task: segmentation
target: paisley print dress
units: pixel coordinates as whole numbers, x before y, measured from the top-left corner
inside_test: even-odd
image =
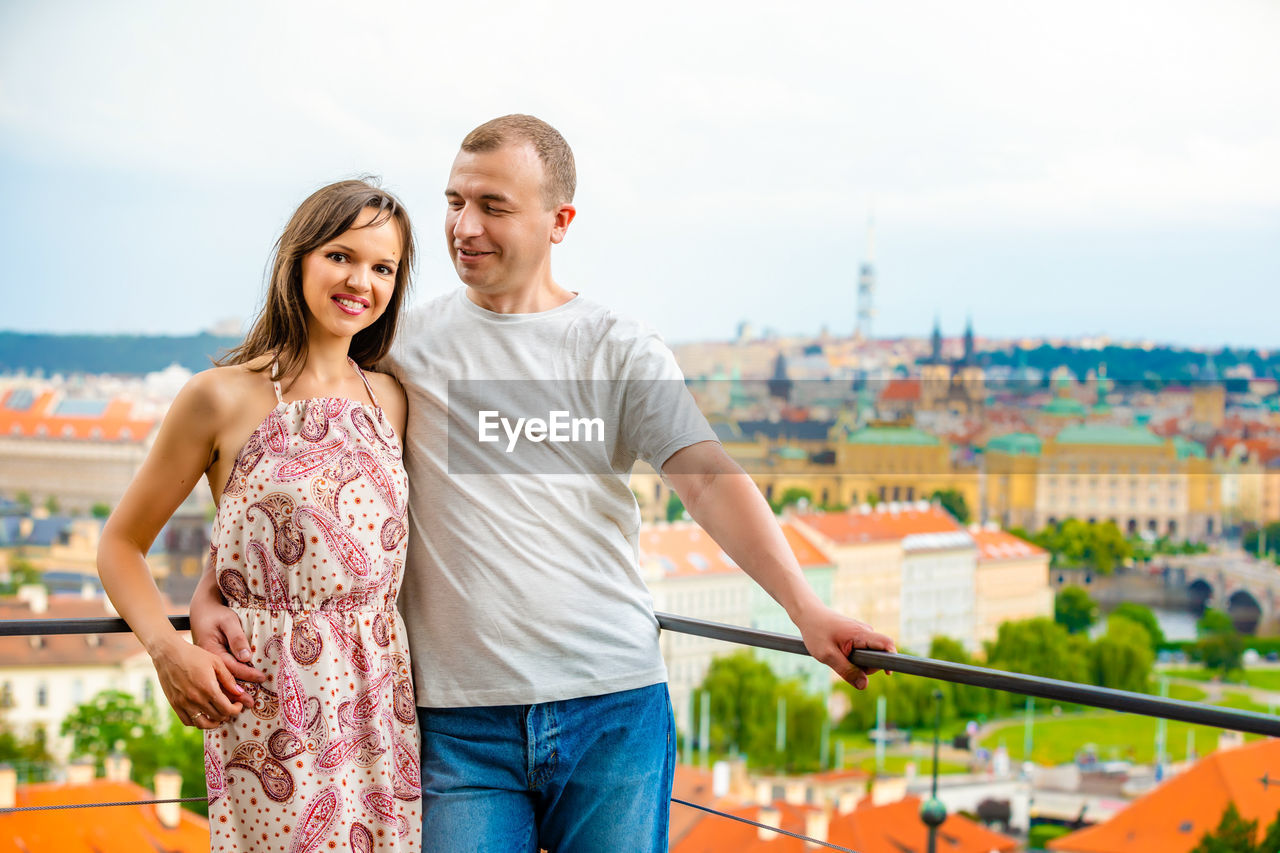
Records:
[[[334,397],[283,402],[276,384],[277,405],[248,440],[234,464],[216,515],[210,557],[222,594],[241,619],[253,654],[252,665],[269,674],[265,685],[242,684],[254,697],[254,706],[205,735],[211,850],[307,853],[314,851],[415,851],[420,849],[420,778],[418,733],[405,629],[395,606],[404,564],[407,485],[399,443],[365,380],[372,405]]]

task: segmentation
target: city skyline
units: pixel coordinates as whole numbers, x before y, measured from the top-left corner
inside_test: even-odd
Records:
[[[485,117],[528,111],[556,123],[576,150],[579,172],[578,217],[553,262],[560,283],[656,326],[670,342],[724,340],[743,319],[786,335],[853,332],[868,216],[876,221],[875,337],[925,336],[937,316],[950,336],[971,316],[980,335],[996,338],[1103,336],[1205,347],[1272,347],[1276,337],[1268,322],[1280,266],[1280,119],[1275,112],[1280,8],[1259,2],[1044,6],[933,3],[911,10],[868,4],[819,7],[804,17],[773,8],[648,6],[617,22],[587,4],[548,10],[493,2],[429,13],[391,3],[369,7],[229,4],[205,13],[143,0],[109,8],[88,4],[10,5],[0,12],[0,181],[7,189],[0,247],[8,261],[5,290],[23,297],[3,326],[16,331],[185,334],[251,315],[261,296],[264,263],[287,214],[309,191],[333,178],[379,173],[415,215],[421,250],[414,302],[459,286],[441,244],[442,186],[459,138]]]

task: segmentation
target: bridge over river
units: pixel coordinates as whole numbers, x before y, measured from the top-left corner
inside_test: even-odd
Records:
[[[1238,550],[1205,554],[1165,557],[1168,568],[1165,579],[1168,586],[1185,590],[1189,597],[1191,607],[1198,612],[1207,606],[1226,611],[1243,633],[1276,633],[1280,617],[1280,567],[1269,561],[1260,560],[1245,552]]]
[[[1188,612],[1198,616],[1207,606],[1226,611],[1242,633],[1280,634],[1280,566],[1257,559],[1242,550],[1236,549],[1206,554],[1158,557],[1155,565],[1120,570],[1110,575],[1099,575],[1087,570],[1052,569],[1051,582],[1055,591],[1067,585],[1083,585],[1106,613],[1122,602],[1141,603],[1157,611]]]

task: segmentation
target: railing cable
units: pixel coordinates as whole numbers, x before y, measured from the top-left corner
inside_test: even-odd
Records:
[[[859,853],[847,848],[746,818],[730,814],[705,806],[672,797],[671,801],[685,806],[701,810],[708,813],[750,825],[755,827],[784,835],[845,853]]]
[[[169,804],[197,802],[207,802],[207,797],[186,797],[184,798],[127,801],[119,801],[77,804],[69,804],[34,806],[6,808],[0,808],[0,816],[7,814],[89,808]]]

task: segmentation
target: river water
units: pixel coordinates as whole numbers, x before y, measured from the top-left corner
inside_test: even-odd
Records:
[[[1166,640],[1171,642],[1196,640],[1196,625],[1197,617],[1188,611],[1184,610],[1174,610],[1162,608],[1151,608],[1162,631]],[[1096,639],[1106,632],[1106,622],[1105,614],[1091,628],[1089,632],[1090,639]]]

